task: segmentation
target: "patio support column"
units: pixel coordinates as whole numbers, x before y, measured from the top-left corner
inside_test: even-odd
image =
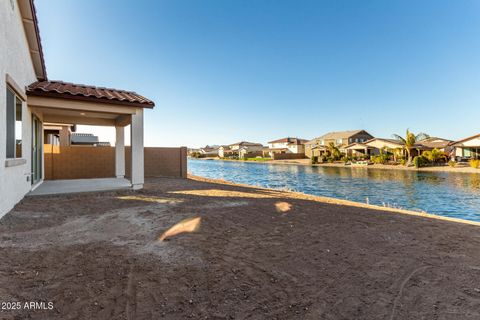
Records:
[[[143,116],[143,109],[138,108],[135,114],[132,115],[131,122],[131,179],[132,187],[134,190],[143,188],[144,180],[144,139]]]
[[[125,130],[123,126],[115,126],[116,133],[115,152],[115,173],[117,178],[124,178],[125,174],[125,141],[124,143]]]

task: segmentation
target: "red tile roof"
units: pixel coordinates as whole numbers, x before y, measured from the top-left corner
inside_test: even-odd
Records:
[[[81,84],[76,84],[59,81],[38,81],[31,84],[27,89],[27,95],[32,96],[45,96],[87,101],[116,104],[139,107],[152,108],[155,106],[154,102],[134,92],[101,87],[89,86]]]

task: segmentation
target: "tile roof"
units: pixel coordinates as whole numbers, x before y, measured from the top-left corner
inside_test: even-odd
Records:
[[[268,142],[269,143],[288,143],[298,145],[303,144],[309,140],[304,139],[288,137],[287,137],[285,138],[284,138]]]
[[[436,137],[429,137],[429,138],[422,140],[417,143],[417,145],[423,146],[429,148],[436,148],[440,149],[445,148],[450,145],[453,141]]]
[[[258,143],[249,142],[245,141],[241,141],[241,142],[230,144],[229,147],[234,146],[263,146],[262,144]]]
[[[463,142],[464,142],[478,138],[480,138],[480,134],[477,134],[472,136],[462,139],[462,140],[455,141],[453,144],[452,142],[452,146],[462,146]]]
[[[365,131],[363,130],[353,130],[349,131],[344,131],[334,132],[330,132],[318,138],[319,139],[339,139],[348,138],[354,135]]]
[[[76,84],[59,81],[38,81],[28,86],[27,91],[27,95],[32,96],[45,96],[63,98],[78,100],[85,100],[103,103],[120,104],[130,106],[152,108],[155,106],[154,102],[134,92],[108,88],[91,86],[80,84]]]
[[[330,132],[321,136],[308,141],[304,144],[311,145],[316,144],[318,140],[335,139],[346,139],[356,134],[363,132],[371,136],[369,133],[364,130],[349,130],[351,131],[346,131]]]

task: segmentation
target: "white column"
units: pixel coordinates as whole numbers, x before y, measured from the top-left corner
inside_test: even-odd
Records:
[[[144,140],[143,117],[143,109],[139,108],[133,116],[132,114],[131,127],[131,181],[133,189],[139,189],[143,188],[144,180]]]
[[[115,128],[116,132],[115,153],[115,173],[117,178],[124,178],[125,174],[125,139],[125,128],[121,126],[116,126]]]

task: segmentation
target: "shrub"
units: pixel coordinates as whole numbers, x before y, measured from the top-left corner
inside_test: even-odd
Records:
[[[399,160],[401,161],[399,161],[401,165],[405,166],[407,164],[407,160],[403,158],[401,159]]]
[[[456,162],[451,160],[448,162],[448,165],[451,167],[455,167],[456,166]]]
[[[341,159],[341,161],[346,163],[352,160],[351,158],[347,156],[343,156]]]
[[[323,155],[319,157],[319,161],[322,163],[327,161],[327,157],[324,155]]]
[[[421,155],[424,156],[429,161],[433,163],[437,163],[441,160],[445,161],[447,157],[445,153],[435,148],[434,149],[430,151],[426,151]]]
[[[318,156],[312,156],[311,160],[311,164],[315,164],[318,163]]]
[[[335,160],[335,158],[333,157],[328,157],[327,160],[329,163],[333,163]]]
[[[381,155],[372,156],[370,160],[376,164],[383,164],[387,163],[388,159],[388,155],[386,154],[379,154]]]
[[[473,168],[479,169],[480,167],[480,159],[473,159],[469,161],[470,166]]]
[[[427,166],[429,162],[427,158],[423,156],[415,156],[413,160],[413,165],[417,168],[423,167]]]

